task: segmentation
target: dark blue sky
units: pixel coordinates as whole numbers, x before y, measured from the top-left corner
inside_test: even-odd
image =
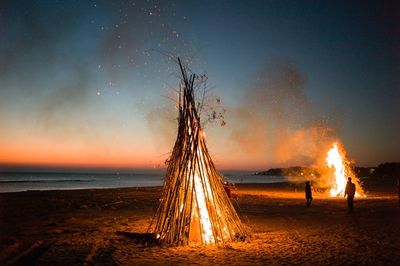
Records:
[[[234,159],[225,160],[224,154],[246,153],[246,147],[227,148],[221,146],[219,139],[230,139],[236,129],[236,109],[245,106],[246,98],[258,86],[270,88],[269,96],[278,85],[271,84],[270,73],[287,65],[301,78],[299,89],[301,103],[308,105],[303,117],[286,119],[295,123],[308,123],[316,117],[326,122],[326,126],[334,129],[336,135],[344,144],[350,156],[360,165],[372,165],[385,161],[400,161],[400,100],[399,75],[400,51],[400,5],[393,1],[155,1],[0,1],[0,121],[2,126],[0,144],[8,146],[0,155],[1,163],[46,163],[46,159],[55,151],[71,154],[64,159],[66,164],[84,159],[72,159],[75,152],[105,154],[102,158],[87,163],[110,161],[115,164],[144,157],[144,161],[131,166],[148,166],[157,163],[159,155],[168,152],[168,148],[160,148],[146,118],[152,107],[163,104],[165,86],[176,86],[175,67],[160,51],[187,58],[195,56],[190,68],[200,72],[206,71],[215,93],[221,97],[227,109],[227,126],[221,129],[210,129],[209,146],[221,164],[229,168]],[[256,167],[302,163],[301,157],[280,159],[272,151],[265,156],[267,149],[248,154],[249,166]],[[32,155],[37,147],[44,147],[40,158]],[[76,149],[59,146],[60,141]],[[289,98],[285,98],[279,103],[286,104]],[[274,142],[270,134],[267,142]],[[265,124],[275,125],[266,119]],[[254,138],[255,143],[264,141]],[[285,129],[276,125],[277,130]]]

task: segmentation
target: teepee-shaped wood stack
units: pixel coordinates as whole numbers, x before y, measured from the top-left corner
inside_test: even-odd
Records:
[[[178,58],[180,68],[182,76],[182,81],[179,93],[179,123],[178,134],[172,154],[169,160],[168,167],[165,178],[163,192],[158,209],[151,225],[151,229],[159,243],[176,245],[199,244],[224,244],[230,241],[243,240],[247,234],[245,228],[237,214],[224,189],[221,176],[217,172],[206,147],[203,130],[200,125],[200,119],[194,96],[194,85],[196,77],[194,73],[188,77],[186,69]]]

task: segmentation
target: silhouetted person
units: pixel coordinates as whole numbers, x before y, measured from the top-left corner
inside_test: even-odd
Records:
[[[310,183],[308,180],[305,184],[305,189],[306,205],[307,207],[311,206],[312,198],[312,193]]]
[[[355,184],[351,182],[351,178],[349,177],[345,188],[345,192],[344,196],[346,197],[347,194],[347,198],[348,208],[349,213],[353,212],[353,205],[354,197],[356,190]]]

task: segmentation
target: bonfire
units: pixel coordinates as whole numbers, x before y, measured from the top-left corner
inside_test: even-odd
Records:
[[[188,71],[178,59],[182,77],[179,93],[178,115],[178,133],[172,153],[168,161],[168,166],[164,182],[163,192],[158,209],[150,227],[152,232],[159,243],[177,245],[200,244],[225,244],[230,241],[243,240],[247,234],[246,230],[224,189],[221,175],[217,172],[206,146],[203,130],[200,123],[199,110],[200,106],[195,98],[196,81],[198,77],[194,74],[188,75]]]
[[[329,168],[334,168],[334,179],[335,177],[334,183],[330,191],[330,196],[335,197],[342,196],[343,198],[348,177],[352,177],[352,181],[356,186],[356,192],[355,196],[365,196],[365,192],[364,192],[359,179],[354,173],[349,164],[346,158],[346,154],[343,148],[339,147],[338,143],[333,143],[332,148],[328,151],[326,159],[327,164]]]

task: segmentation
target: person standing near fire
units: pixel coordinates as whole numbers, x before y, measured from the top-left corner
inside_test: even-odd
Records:
[[[310,183],[308,180],[305,184],[305,191],[306,201],[306,205],[307,207],[311,206],[312,198],[312,193]]]
[[[349,177],[348,180],[347,185],[346,183],[344,198],[347,194],[347,200],[349,214],[353,212],[354,204],[354,198],[356,190],[355,184],[351,182],[351,177]]]

